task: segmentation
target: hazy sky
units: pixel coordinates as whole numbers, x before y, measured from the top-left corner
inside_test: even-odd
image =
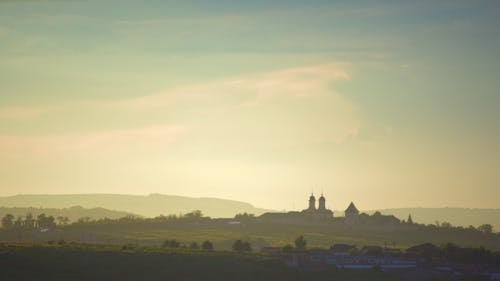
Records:
[[[121,193],[142,194],[157,193],[242,200],[260,207],[279,209],[305,209],[309,192],[325,193],[328,207],[342,210],[353,200],[360,209],[424,206],[500,207],[500,1],[239,1],[47,1],[0,1],[0,196],[27,193]]]

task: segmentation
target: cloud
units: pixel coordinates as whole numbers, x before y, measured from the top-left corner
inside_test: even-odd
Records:
[[[0,119],[14,119],[35,118],[45,113],[52,113],[63,110],[69,110],[79,108],[109,110],[149,110],[153,108],[176,107],[180,105],[206,103],[217,103],[221,102],[228,103],[234,106],[249,105],[254,105],[286,99],[296,99],[332,95],[331,82],[351,79],[346,69],[349,67],[350,63],[329,63],[319,65],[298,67],[266,72],[227,77],[222,79],[200,83],[190,84],[139,97],[113,100],[84,100],[69,102],[61,102],[56,104],[33,106],[16,106],[0,108]]]
[[[233,102],[234,106],[247,105],[253,105],[285,99],[290,99],[314,97],[332,94],[331,83],[334,81],[351,79],[346,70],[350,63],[331,63],[319,65],[291,68],[281,70],[236,76],[214,81],[192,85],[183,86],[146,96],[115,102],[111,105],[139,109],[166,106],[181,103],[198,103],[203,102],[208,103],[225,99]]]
[[[170,26],[179,25],[183,26],[190,25],[226,25],[229,23],[233,24],[236,22],[248,22],[251,20],[249,17],[241,15],[224,15],[226,16],[209,17],[199,18],[201,17],[191,18],[153,18],[149,19],[129,20],[118,20],[114,23],[118,25],[131,26]]]
[[[186,132],[186,127],[179,125],[153,125],[151,126],[116,130],[98,131],[83,133],[73,133],[29,136],[31,135],[0,135],[0,151],[4,156],[9,155],[13,157],[52,157],[59,156],[66,153],[105,153],[106,151],[124,148],[130,148],[134,146],[149,147],[153,149],[163,146],[167,146],[176,142],[179,136]]]
[[[51,106],[15,106],[13,107],[8,107],[0,108],[0,120],[4,119],[5,120],[13,120],[32,119],[37,117],[47,112],[51,112],[55,108]]]
[[[230,137],[233,143],[253,141],[264,147],[270,142],[287,142],[294,145],[309,137],[308,145],[320,142],[337,144],[354,139],[358,134],[360,123],[355,107],[349,100],[335,92],[333,83],[351,79],[348,73],[349,63],[327,63],[323,64],[283,69],[272,71],[232,76],[226,78],[176,87],[141,97],[110,100],[86,100],[34,107],[0,108],[0,121],[12,119],[36,119],[41,115],[54,115],[43,122],[60,122],[67,133],[58,136],[8,137],[0,137],[4,145],[16,146],[16,143],[30,148],[82,150],[118,145],[160,145],[164,142],[171,143],[189,126],[191,137],[208,137],[213,142],[228,142]],[[55,121],[55,117],[63,121],[66,115],[70,114],[78,119],[89,114],[99,114],[99,124],[83,124],[101,128],[98,131],[86,134],[72,133],[74,123]],[[113,120],[129,120],[142,127],[136,129],[116,130]],[[126,121],[121,124],[129,125]]]

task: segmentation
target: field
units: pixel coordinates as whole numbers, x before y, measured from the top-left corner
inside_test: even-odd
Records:
[[[61,227],[45,232],[37,230],[13,230],[0,232],[0,241],[40,241],[58,240],[121,245],[129,243],[147,246],[159,246],[165,239],[175,239],[187,245],[192,242],[200,243],[206,240],[212,241],[218,250],[229,250],[236,239],[242,239],[250,241],[255,248],[266,246],[282,246],[292,243],[300,235],[304,236],[308,243],[308,248],[327,248],[336,243],[354,244],[360,248],[366,245],[375,245],[400,248],[405,248],[415,245],[428,242],[439,245],[449,242],[465,247],[483,247],[495,251],[500,250],[500,235],[496,233],[489,233],[471,232],[463,230],[422,227],[374,227],[370,228],[352,227],[341,224],[318,224],[304,225],[268,223],[252,223],[230,224],[226,222],[186,223],[142,223],[138,222],[123,224],[78,224]]]
[[[0,244],[0,268],[2,268],[2,280],[79,280],[206,280],[272,280],[276,281],[285,280],[289,281],[314,280],[390,280],[396,280],[390,275],[372,270],[360,271],[355,271],[331,269],[321,271],[311,270],[298,270],[286,267],[281,261],[254,254],[237,254],[229,252],[211,252],[180,250],[175,251],[144,247],[124,250],[120,247],[107,245],[89,245],[73,244],[59,245],[37,244],[32,245],[20,244]]]

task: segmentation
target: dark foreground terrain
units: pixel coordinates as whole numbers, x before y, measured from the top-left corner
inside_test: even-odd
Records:
[[[150,248],[127,248],[115,246],[68,244],[64,245],[32,244],[0,244],[0,258],[1,280],[28,280],[32,281],[45,280],[154,280],[228,280],[289,281],[352,280],[389,281],[398,279],[385,273],[374,270],[363,271],[330,269],[326,270],[299,270],[286,267],[283,263],[277,260],[254,254],[240,254],[225,252],[184,251],[180,250],[174,251]]]

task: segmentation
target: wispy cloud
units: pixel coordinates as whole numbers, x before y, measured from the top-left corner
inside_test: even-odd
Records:
[[[50,112],[55,109],[53,106],[14,106],[12,107],[8,107],[0,108],[0,120],[15,120],[32,119],[37,117],[47,112]]]
[[[177,18],[173,17],[169,18],[151,18],[135,20],[126,19],[124,20],[117,20],[115,23],[119,25],[128,26],[160,26],[183,25],[218,25],[238,22],[240,23],[244,21],[250,21],[251,19],[249,16],[238,15],[228,15],[209,17],[199,18],[201,17],[191,18]]]
[[[105,153],[106,151],[123,148],[129,148],[134,146],[149,147],[156,149],[160,146],[167,146],[175,142],[186,130],[186,126],[176,125],[151,125],[153,126],[116,130],[97,131],[85,133],[73,133],[42,135],[33,136],[25,135],[0,135],[0,152],[5,156],[20,157],[24,156],[31,157],[55,157],[67,153]]]
[[[350,79],[347,69],[350,63],[329,63],[319,65],[291,68],[274,71],[227,77],[223,79],[181,86],[139,97],[113,100],[84,100],[34,106],[13,106],[0,108],[0,119],[14,119],[35,118],[44,113],[56,112],[62,109],[80,108],[108,110],[145,109],[180,105],[185,104],[208,103],[219,102],[223,100],[229,101],[230,105],[237,106],[277,101],[281,99],[292,99],[314,97],[330,95],[334,93],[331,87],[331,82]]]
[[[117,130],[111,127],[106,131],[99,125],[101,131],[85,134],[71,133],[72,129],[66,124],[66,134],[54,136],[25,137],[5,136],[1,140],[4,146],[23,145],[27,147],[66,147],[70,149],[112,146],[113,143],[132,145],[136,143],[170,142],[188,127],[194,131],[199,129],[210,134],[215,138],[222,138],[223,131],[217,123],[220,118],[226,119],[223,126],[228,126],[228,130],[234,129],[237,122],[245,122],[247,116],[254,114],[253,110],[258,107],[273,108],[287,114],[296,110],[302,110],[302,116],[287,115],[272,126],[298,128],[285,130],[280,137],[291,143],[301,134],[307,135],[311,142],[322,142],[339,143],[356,137],[359,129],[359,120],[351,103],[342,96],[336,93],[333,86],[335,82],[351,79],[348,73],[349,63],[328,63],[318,65],[289,68],[273,71],[233,76],[206,82],[186,85],[135,98],[111,100],[87,100],[31,107],[22,107],[0,108],[0,121],[36,119],[43,114],[54,117],[71,113],[75,115],[96,112],[115,118],[135,116],[142,118],[142,128],[123,130]],[[273,130],[270,124],[263,123],[242,134],[258,134]],[[169,115],[174,117],[164,118],[160,122],[156,117]],[[259,136],[262,142],[268,141],[263,136]],[[162,124],[150,126],[151,123]]]
[[[330,63],[320,65],[299,67],[267,72],[230,77],[223,79],[199,84],[182,86],[146,96],[114,102],[110,105],[137,108],[145,108],[166,106],[179,103],[213,102],[223,99],[230,100],[234,106],[247,105],[276,101],[280,99],[291,99],[312,97],[332,94],[331,83],[334,81],[351,79],[346,69],[350,63]]]

